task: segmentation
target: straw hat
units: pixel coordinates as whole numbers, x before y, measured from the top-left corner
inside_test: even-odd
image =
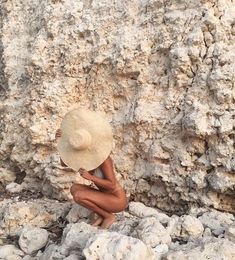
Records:
[[[96,168],[105,161],[105,160],[109,155],[111,151],[113,146],[113,142],[112,131],[110,124],[103,118],[99,112],[89,110],[81,109],[74,109],[66,114],[62,120],[60,128],[62,133],[60,138],[58,139],[57,148],[62,160],[71,168],[77,172],[82,167],[88,171]]]

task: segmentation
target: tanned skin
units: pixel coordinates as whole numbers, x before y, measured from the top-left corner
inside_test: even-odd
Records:
[[[93,175],[95,169],[91,171],[88,171],[82,168],[79,169],[79,172],[82,177],[92,182],[96,185],[97,189],[91,187],[86,185],[80,184],[73,184],[70,189],[72,195],[75,202],[91,210],[96,213],[99,217],[92,223],[92,226],[99,226],[104,229],[108,229],[113,223],[116,219],[114,213],[121,212],[126,208],[128,203],[126,195],[124,190],[120,184],[117,180],[114,173],[113,166],[113,162],[110,156],[98,167],[102,171],[104,178],[100,178]],[[56,138],[61,137],[61,131],[59,128],[56,132]],[[62,166],[66,167],[67,165],[60,159]]]

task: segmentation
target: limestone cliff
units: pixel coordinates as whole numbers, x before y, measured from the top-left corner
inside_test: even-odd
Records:
[[[132,1],[38,0],[0,0],[0,114],[1,118],[0,131],[0,181],[4,186],[16,178],[26,189],[31,185],[41,190],[48,196],[62,198],[67,196],[74,174],[64,172],[56,167],[59,157],[55,149],[54,134],[64,114],[70,109],[81,106],[105,112],[113,127],[116,146],[112,153],[117,173],[133,199],[170,212],[185,212],[191,206],[212,206],[218,209],[235,212],[235,131],[235,89],[234,85],[235,67],[235,3],[231,0],[139,0]]]

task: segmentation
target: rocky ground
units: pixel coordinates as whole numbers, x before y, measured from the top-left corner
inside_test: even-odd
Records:
[[[193,208],[186,214],[180,216],[174,215],[168,215],[158,209],[149,207],[140,202],[130,202],[128,208],[123,212],[117,214],[117,220],[109,230],[103,230],[89,225],[92,215],[90,211],[72,202],[60,202],[43,197],[39,194],[25,193],[10,195],[0,201],[0,260],[45,260],[64,259],[68,260],[85,259],[93,260],[98,259],[106,260],[115,259],[150,259],[164,259],[168,260],[179,259],[199,259],[230,260],[235,259],[235,218],[233,214],[221,212],[211,208]]]

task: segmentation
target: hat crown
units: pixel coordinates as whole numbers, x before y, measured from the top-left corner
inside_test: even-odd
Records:
[[[85,129],[77,129],[69,138],[69,143],[74,149],[79,150],[83,150],[88,148],[91,144],[92,138],[91,139],[91,134]]]
[[[89,171],[98,167],[107,158],[111,151],[113,142],[112,129],[109,123],[100,112],[81,108],[77,108],[70,111],[64,116],[62,121],[60,127],[62,134],[58,141],[57,147],[61,158],[65,164],[66,164],[71,168],[77,171],[81,168],[83,168]]]

